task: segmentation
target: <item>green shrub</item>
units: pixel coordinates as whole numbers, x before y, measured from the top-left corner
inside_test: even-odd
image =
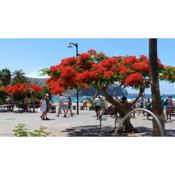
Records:
[[[14,131],[15,135],[15,136],[20,137],[28,137],[29,135],[28,129],[25,128],[25,124],[21,124],[17,125],[13,131]]]
[[[44,130],[48,128],[41,126],[40,127],[40,128],[36,130],[32,131],[28,131],[28,130],[29,129],[25,128],[25,124],[20,124],[18,125],[17,125],[13,131],[15,136],[20,137],[45,137],[51,134],[51,133],[46,131]]]
[[[30,136],[35,137],[45,137],[49,135],[50,133],[51,132],[47,132],[44,130],[48,128],[47,127],[39,126],[41,127],[37,130],[32,131],[34,132],[29,132]]]

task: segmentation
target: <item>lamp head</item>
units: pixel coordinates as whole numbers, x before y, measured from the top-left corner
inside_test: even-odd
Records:
[[[70,48],[74,47],[71,45],[66,46],[69,48]]]

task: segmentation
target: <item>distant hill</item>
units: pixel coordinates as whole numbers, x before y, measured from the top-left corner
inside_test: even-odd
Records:
[[[128,94],[127,90],[122,88],[115,84],[113,85],[111,85],[108,89],[108,90],[111,95],[115,95],[113,94],[116,93],[120,96],[124,95],[128,95]],[[92,95],[96,94],[96,92],[95,88],[90,88],[86,90],[81,90],[80,88],[79,95],[82,96],[94,96]],[[28,78],[30,82],[36,84],[40,86],[44,86],[47,79],[48,78]],[[72,89],[74,90],[69,90],[65,92],[65,95],[76,96],[76,92],[77,93],[76,89]],[[103,93],[101,92],[98,93],[101,95],[103,95]]]
[[[28,77],[28,79],[31,83],[36,84],[40,86],[44,86],[47,79],[48,78],[34,78]]]

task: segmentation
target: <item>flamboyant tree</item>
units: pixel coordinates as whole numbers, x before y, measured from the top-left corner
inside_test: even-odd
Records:
[[[35,84],[25,83],[17,83],[19,84],[11,85],[4,87],[4,90],[9,94],[13,94],[11,95],[22,93],[27,93],[25,94],[30,93],[34,93],[34,94],[36,93],[44,90],[43,88]]]
[[[4,91],[9,94],[13,96],[17,96],[17,99],[20,100],[24,99],[25,97],[30,95],[32,99],[32,102],[33,112],[35,112],[35,107],[34,96],[39,92],[45,91],[44,90],[44,88],[39,86],[35,84],[27,83],[18,83],[14,85],[11,85],[4,87]]]
[[[125,116],[132,108],[132,107],[137,101],[143,93],[146,88],[150,87],[150,67],[149,60],[146,56],[142,55],[138,57],[134,56],[117,56],[109,57],[102,53],[98,53],[94,50],[90,50],[86,53],[79,54],[79,57],[71,57],[62,59],[60,64],[56,65],[50,67],[46,72],[50,77],[46,82],[48,86],[53,94],[59,94],[64,93],[64,91],[68,89],[75,88],[78,86],[82,88],[87,88],[90,86],[94,86],[98,90],[102,90],[107,101],[115,106],[115,111],[120,113],[121,116]],[[131,87],[139,90],[138,96],[132,103],[128,103],[122,104],[118,99],[114,99],[109,93],[107,89],[112,83],[118,83],[122,87]],[[161,80],[175,81],[171,71],[175,68],[167,67],[161,64],[159,59],[157,60],[158,66],[158,70],[161,76]],[[134,129],[129,120],[125,122],[125,127],[126,131],[132,131]]]

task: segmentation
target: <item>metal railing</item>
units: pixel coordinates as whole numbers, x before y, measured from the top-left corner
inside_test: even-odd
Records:
[[[159,118],[153,113],[147,109],[140,108],[136,108],[138,109],[135,109],[129,112],[129,113],[124,116],[126,117],[124,117],[118,121],[118,126],[115,131],[114,134],[115,135],[117,135],[118,131],[122,128],[123,128],[123,125],[126,120],[131,117],[133,116],[130,114],[136,113],[134,112],[141,111],[146,112],[151,115],[156,122],[160,130],[161,137],[162,136],[164,136],[164,131],[160,122]],[[148,117],[147,115],[147,119],[149,120],[152,120],[149,115]]]

